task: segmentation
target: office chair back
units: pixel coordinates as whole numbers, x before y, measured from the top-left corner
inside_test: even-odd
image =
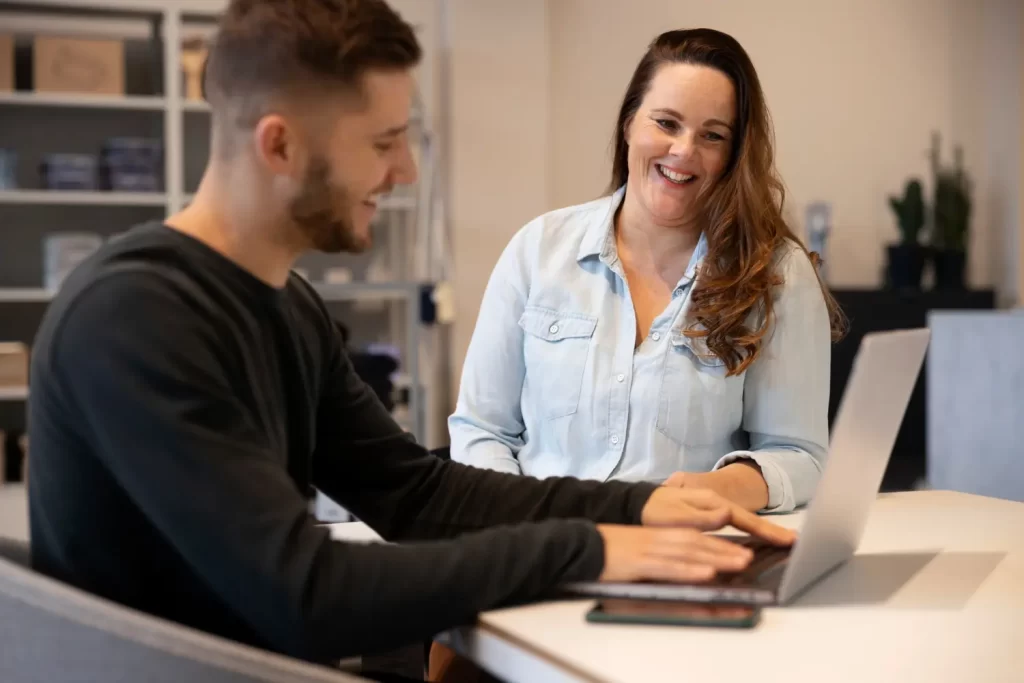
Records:
[[[7,683],[91,682],[122,683],[145,681],[152,683],[244,683],[261,682],[316,683],[356,683],[365,679],[256,649],[162,620],[86,593],[32,571],[27,543],[0,538],[0,681]]]

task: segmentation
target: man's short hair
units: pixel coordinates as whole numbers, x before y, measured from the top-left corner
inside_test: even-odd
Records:
[[[412,27],[382,0],[232,0],[223,15],[207,61],[205,79],[206,94],[215,114],[226,114],[235,126],[250,127],[256,124],[273,98],[301,92],[326,93],[333,88],[359,95],[362,76],[369,70],[401,70],[415,67],[423,54]]]

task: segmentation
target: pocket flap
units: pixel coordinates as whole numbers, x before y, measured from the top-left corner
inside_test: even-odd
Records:
[[[691,337],[687,336],[680,330],[675,330],[672,334],[670,341],[673,347],[677,350],[689,353],[697,363],[706,367],[722,367],[726,364],[720,358],[709,350],[703,337]]]
[[[533,308],[527,307],[518,323],[524,331],[534,336],[550,341],[557,341],[570,338],[588,338],[593,336],[597,322],[596,318],[580,314],[555,311],[549,309]]]

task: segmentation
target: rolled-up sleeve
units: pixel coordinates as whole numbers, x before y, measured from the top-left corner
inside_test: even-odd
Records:
[[[780,262],[784,282],[774,300],[775,320],[767,336],[760,355],[747,371],[744,386],[743,429],[749,434],[750,449],[731,452],[717,462],[714,470],[740,460],[753,460],[759,467],[769,488],[769,501],[764,511],[787,512],[810,501],[817,485],[827,454],[831,340],[830,321],[824,297],[812,264],[802,250],[794,247]]]
[[[448,421],[453,460],[476,467],[517,474],[522,472],[516,456],[524,445],[525,428],[521,407],[521,397],[526,370],[523,352],[523,332],[519,324],[525,306],[528,270],[524,249],[524,229],[513,238],[502,254],[492,273],[484,293],[477,321],[464,363],[457,406]]]

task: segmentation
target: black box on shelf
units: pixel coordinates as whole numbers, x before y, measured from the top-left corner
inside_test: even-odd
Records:
[[[41,168],[41,180],[43,189],[58,190],[94,191],[99,189],[98,174],[98,158],[94,155],[84,154],[54,153],[45,155]]]
[[[157,192],[162,190],[163,150],[160,139],[120,137],[106,140],[101,152],[103,178],[102,185],[105,189],[124,192]]]
[[[11,190],[17,188],[17,169],[19,158],[17,151],[10,149],[0,148],[0,190]]]

